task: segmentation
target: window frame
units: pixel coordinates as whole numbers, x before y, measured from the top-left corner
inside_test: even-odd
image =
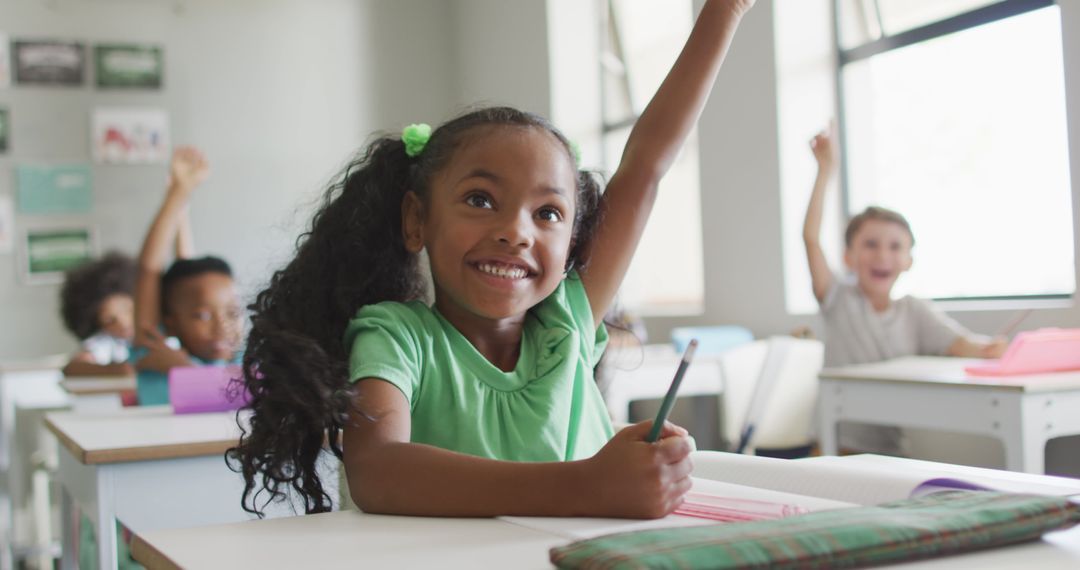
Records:
[[[898,49],[1000,21],[1016,16],[1057,5],[1056,0],[1004,0],[910,29],[890,36],[880,24],[880,8],[877,0],[871,0],[878,18],[881,37],[849,48],[843,48],[842,0],[833,0],[833,41],[836,52],[835,78],[837,137],[840,148],[840,166],[838,170],[839,196],[844,220],[850,219],[851,205],[847,165],[845,85],[843,79],[844,70],[847,65]],[[983,308],[987,302],[1013,304],[1018,301],[1031,301],[1038,302],[1072,300],[1076,295],[1080,283],[1075,283],[1073,294],[1045,294],[986,296],[933,297],[934,301],[946,302],[959,307],[966,303]],[[1078,227],[1077,220],[1073,219],[1074,240]],[[1074,252],[1074,260],[1080,253]]]

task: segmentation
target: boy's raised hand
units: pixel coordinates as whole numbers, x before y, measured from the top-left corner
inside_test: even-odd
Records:
[[[189,192],[203,182],[209,174],[209,164],[204,155],[198,148],[191,146],[181,146],[174,150],[170,168],[170,190]]]
[[[829,127],[823,130],[813,137],[810,142],[810,147],[817,162],[819,170],[825,172],[831,172],[836,165],[835,138],[835,126],[831,121]]]
[[[685,429],[666,422],[659,440],[653,443],[647,442],[646,438],[652,426],[652,419],[629,426],[620,431],[593,457],[586,461],[590,470],[587,483],[589,501],[593,501],[588,510],[601,516],[635,518],[658,518],[668,515],[681,505],[692,484],[690,477],[693,466],[690,454],[692,447]]]

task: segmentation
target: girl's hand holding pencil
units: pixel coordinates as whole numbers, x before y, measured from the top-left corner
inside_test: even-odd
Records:
[[[590,490],[582,495],[592,502],[584,510],[597,516],[636,518],[659,518],[669,514],[682,505],[685,495],[692,486],[690,475],[693,467],[690,455],[692,447],[686,430],[665,421],[659,442],[651,443],[646,440],[654,422],[647,420],[632,425],[620,431],[593,457],[582,462],[587,472],[583,480]]]

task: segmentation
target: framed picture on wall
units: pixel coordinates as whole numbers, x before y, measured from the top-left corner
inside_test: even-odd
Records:
[[[83,43],[64,41],[15,40],[13,44],[14,77],[17,84],[26,85],[77,86],[83,85],[85,66],[85,47]]]
[[[7,108],[3,107],[0,107],[0,153],[7,153],[10,145],[10,133],[11,129],[10,122],[10,114]]]
[[[88,261],[97,256],[96,236],[92,228],[84,226],[49,226],[28,228],[21,243],[19,259],[23,283],[31,285],[61,283],[65,271]]]
[[[92,149],[95,163],[116,164],[153,164],[166,162],[169,154],[169,119],[166,111],[158,109],[116,108],[100,108],[93,111],[91,123]]]
[[[94,46],[94,61],[96,72],[96,85],[101,88],[131,88],[160,89],[163,83],[164,65],[163,49],[159,46],[128,44],[99,44]]]

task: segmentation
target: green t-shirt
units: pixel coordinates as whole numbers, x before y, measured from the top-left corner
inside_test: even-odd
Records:
[[[582,459],[593,455],[614,435],[609,418],[592,373],[607,341],[606,328],[594,326],[591,310],[580,278],[572,272],[554,293],[527,313],[516,370],[505,373],[492,364],[446,319],[422,302],[384,302],[363,307],[346,327],[345,342],[350,348],[350,379],[380,378],[399,388],[411,405],[412,441],[477,456],[510,461],[554,461]]]

